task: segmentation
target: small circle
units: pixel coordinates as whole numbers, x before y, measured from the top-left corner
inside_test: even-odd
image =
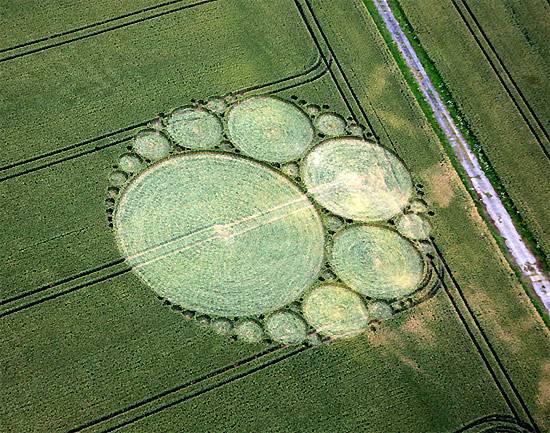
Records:
[[[344,118],[337,114],[333,113],[325,113],[320,115],[315,119],[314,124],[315,128],[321,133],[327,136],[337,136],[344,135],[346,131],[346,122]]]
[[[133,155],[129,154],[124,154],[119,159],[118,167],[123,171],[130,174],[135,173],[141,169],[142,165],[141,160],[137,157]]]
[[[315,116],[319,114],[320,110],[320,106],[314,104],[310,104],[305,107],[305,111],[311,116]]]
[[[281,171],[290,177],[295,177],[299,176],[299,168],[298,164],[297,164],[293,162],[286,164],[281,167]]]
[[[183,308],[214,316],[248,316],[275,311],[298,298],[316,280],[324,258],[324,230],[318,213],[305,194],[288,178],[264,165],[240,156],[219,152],[196,152],[181,154],[152,165],[133,180],[121,195],[114,219],[119,246],[133,270],[158,294]]]
[[[363,136],[364,130],[365,129],[361,126],[356,124],[351,124],[350,126],[349,124],[348,130],[349,134],[353,136],[359,136],[359,137]]]
[[[221,122],[215,115],[203,109],[195,108],[183,108],[175,111],[169,116],[166,122],[166,129],[169,135],[179,146],[191,149],[209,149],[219,144],[222,139],[223,129]]]
[[[228,94],[230,95],[225,96],[224,100],[226,103],[227,104],[231,104],[235,103],[238,99],[237,95],[233,94]]]
[[[223,335],[227,335],[231,334],[233,329],[233,325],[231,321],[229,319],[223,318],[217,318],[212,320],[210,324],[214,331],[218,333]]]
[[[242,320],[235,325],[234,330],[234,334],[240,339],[246,342],[251,343],[258,343],[262,341],[264,337],[264,333],[262,328],[256,321],[252,320]]]
[[[325,228],[331,232],[335,232],[340,228],[341,228],[344,223],[344,221],[340,218],[334,215],[330,214],[326,214],[322,217]]]
[[[137,134],[134,140],[133,148],[137,155],[143,158],[154,162],[164,158],[169,155],[171,149],[169,140],[161,132],[154,130],[145,130],[147,131],[142,131]]]
[[[290,311],[280,311],[269,316],[266,320],[265,324],[267,333],[273,341],[283,344],[297,344],[303,342],[307,336],[307,326],[303,320],[296,314]]]
[[[371,320],[384,320],[389,318],[393,315],[393,311],[390,305],[383,301],[374,301],[369,304],[367,308],[368,313]]]
[[[428,209],[426,204],[423,200],[415,199],[416,200],[412,200],[409,206],[409,208],[410,212],[417,213],[423,213],[427,212]]]
[[[339,338],[352,336],[363,331],[366,327],[368,323],[368,315],[367,310],[360,296],[356,293],[341,285],[326,283],[315,288],[307,295],[302,307],[304,316],[307,322],[321,334],[333,338]]]
[[[308,117],[302,110],[295,105],[273,97],[258,96],[247,99],[235,105],[229,112],[227,124],[230,137],[235,146],[248,156],[264,161],[273,162],[289,162],[300,158],[311,145],[313,138],[313,129]]]
[[[203,315],[195,318],[200,326],[206,327],[207,326],[210,324],[210,318],[208,317],[209,316]]]
[[[310,346],[318,346],[320,343],[321,345],[321,340],[318,334],[316,333],[309,333],[306,339],[306,343]]]
[[[117,187],[119,187],[123,186],[126,182],[128,178],[127,174],[121,171],[117,170],[117,171],[112,172],[109,177],[109,182],[112,186]]]
[[[110,186],[112,187],[108,187],[107,192],[108,190],[108,195],[110,198],[114,198],[118,195],[119,191],[120,191],[118,187],[116,187]]]
[[[352,289],[366,296],[381,299],[390,299],[399,298],[410,294],[416,289],[422,280],[424,273],[424,263],[420,254],[410,242],[392,230],[379,227],[364,225],[355,225],[343,229],[335,234],[330,260],[331,267],[339,278]]]
[[[325,269],[320,273],[319,277],[323,279],[324,281],[328,281],[335,280],[336,278],[336,277],[329,269]]]
[[[419,250],[426,256],[430,256],[435,257],[437,254],[432,244],[427,242],[423,242],[418,244]]]
[[[213,97],[208,99],[205,105],[207,109],[213,112],[220,114],[224,112],[227,108],[227,105],[224,99],[225,98],[217,97]]]
[[[398,218],[396,224],[396,228],[400,234],[408,238],[415,240],[425,240],[429,238],[431,229],[430,225],[422,216],[415,214],[404,214]]]
[[[302,169],[303,173],[302,178],[308,190],[318,203],[332,212],[342,217],[360,221],[377,221],[389,219],[400,212],[408,202],[413,190],[410,176],[403,164],[391,153],[379,145],[351,137],[345,137],[326,140],[315,147],[305,157]]]

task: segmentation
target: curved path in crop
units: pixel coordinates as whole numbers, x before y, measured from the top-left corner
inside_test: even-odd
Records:
[[[375,0],[375,4],[403,57],[416,80],[424,97],[430,105],[438,123],[444,132],[458,159],[465,170],[473,186],[498,232],[503,238],[510,253],[523,274],[530,282],[545,306],[546,310],[550,312],[550,281],[548,277],[542,270],[534,255],[529,249],[514,225],[510,215],[505,208],[497,193],[482,169],[479,162],[461,133],[435,87],[428,76],[417,55],[393,14],[386,0]]]

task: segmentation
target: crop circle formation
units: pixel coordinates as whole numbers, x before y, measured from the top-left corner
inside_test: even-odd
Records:
[[[392,152],[366,139],[363,126],[350,122],[324,105],[298,103],[271,96],[246,96],[213,97],[172,111],[137,133],[127,151],[120,155],[108,179],[107,216],[120,250],[133,271],[166,303],[214,332],[250,343],[270,341],[280,344],[316,344],[325,340],[354,336],[414,304],[426,288],[430,269],[424,253],[430,230],[423,201],[416,197],[412,179],[404,165]]]

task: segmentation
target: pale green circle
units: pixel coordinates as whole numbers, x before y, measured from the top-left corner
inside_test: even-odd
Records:
[[[179,146],[191,149],[207,149],[212,148],[221,142],[223,134],[223,127],[220,120],[213,114],[203,109],[195,108],[182,108],[171,113],[166,122],[166,130],[169,135]]]
[[[381,299],[392,299],[402,297],[414,292],[424,277],[424,263],[420,254],[409,241],[390,229],[365,225],[355,225],[343,229],[335,234],[330,261],[331,267],[339,278],[352,289],[366,296]]]
[[[233,325],[231,321],[229,319],[223,318],[217,318],[212,320],[210,324],[214,331],[218,333],[223,335],[227,335],[231,334],[233,329]]]
[[[221,114],[222,113],[226,110],[227,106],[227,104],[223,98],[219,97],[212,97],[207,100],[206,104],[206,108],[211,111],[217,113]]]
[[[115,171],[114,171],[110,174],[109,179],[110,184],[116,187],[120,187],[124,185],[126,182],[128,178],[127,174],[121,171],[117,170]]]
[[[431,243],[424,242],[419,244],[418,245],[418,246],[421,252],[425,255],[430,255],[434,256],[438,254],[437,253]]]
[[[293,104],[273,97],[258,96],[249,98],[233,106],[228,115],[227,125],[231,141],[244,154],[263,161],[274,162],[288,162],[301,158],[313,141],[313,130],[310,120],[302,110]]]
[[[293,162],[286,164],[281,167],[281,171],[290,177],[295,177],[299,176],[299,168],[298,164],[297,164]]]
[[[390,318],[393,314],[393,310],[389,304],[383,301],[375,301],[370,303],[367,307],[368,314],[371,320],[382,320]]]
[[[289,311],[279,311],[269,316],[265,322],[266,332],[273,341],[283,344],[297,344],[303,342],[307,336],[307,325],[296,313]]]
[[[426,203],[421,200],[417,199],[413,200],[412,200],[409,206],[409,210],[414,213],[423,213],[427,212],[428,209]]]
[[[348,130],[349,134],[353,136],[359,136],[359,137],[363,136],[365,130],[362,126],[355,124],[351,124],[350,126],[349,124]]]
[[[322,282],[323,281],[329,281],[336,280],[336,276],[333,272],[328,269],[323,269],[325,270],[322,270],[319,276]]]
[[[262,341],[264,337],[264,332],[262,328],[256,321],[252,320],[243,320],[234,325],[234,334],[241,340],[250,343],[258,343]]]
[[[314,125],[317,130],[321,133],[327,136],[337,136],[344,135],[346,131],[346,122],[344,118],[337,114],[333,113],[323,113],[317,117],[314,121]]]
[[[302,168],[302,178],[308,190],[318,203],[332,212],[345,218],[361,221],[376,221],[389,219],[401,211],[407,204],[413,190],[410,176],[403,164],[390,152],[378,145],[352,137],[346,137],[326,140],[315,147],[305,157]]]
[[[201,315],[203,316],[199,316],[195,317],[195,319],[200,326],[205,327],[209,325],[210,325],[211,321],[210,317],[206,316],[207,315]]]
[[[182,308],[216,316],[249,316],[274,311],[295,300],[315,281],[322,264],[324,251],[324,236],[322,224],[315,208],[302,191],[289,179],[264,165],[236,155],[208,152],[192,152],[166,159],[150,167],[132,181],[122,194],[114,216],[114,225],[121,250],[134,271],[160,295]]]
[[[400,234],[408,238],[415,240],[424,240],[429,238],[431,229],[430,225],[424,218],[419,215],[415,214],[404,214],[399,217],[396,222],[396,228]]]
[[[321,345],[321,340],[318,334],[314,333],[309,333],[306,339],[306,343],[311,346],[318,346],[320,343]]]
[[[155,161],[162,159],[169,155],[171,148],[169,140],[160,131],[152,130],[146,130],[138,133],[134,139],[133,148],[137,155],[143,158],[154,162]]]
[[[326,214],[322,216],[322,219],[326,228],[330,231],[333,232],[337,231],[344,223],[344,221],[340,218],[334,215],[330,214]]]
[[[304,316],[307,322],[320,334],[334,338],[341,338],[355,335],[363,331],[368,323],[368,313],[363,301],[358,294],[341,285],[329,283],[326,283],[315,288],[306,296],[302,306]]]
[[[118,162],[119,169],[125,172],[130,174],[135,173],[141,169],[142,165],[141,160],[137,156],[129,154],[123,154],[119,159],[119,164]]]
[[[312,104],[310,104],[305,107],[305,111],[311,116],[317,116],[320,112],[320,108],[318,105]]]

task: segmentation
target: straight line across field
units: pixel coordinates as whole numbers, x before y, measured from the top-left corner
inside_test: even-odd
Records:
[[[203,0],[196,3],[188,4],[133,20],[114,25],[108,27],[93,31],[87,34],[49,44],[45,44],[44,46],[24,51],[20,53],[6,56],[0,58],[0,63],[21,57],[26,56],[46,50],[64,45],[86,38],[99,35],[107,32],[143,22],[152,19],[161,17],[172,13],[177,12],[194,7],[218,1],[219,0]],[[96,23],[76,29],[53,35],[52,36],[13,47],[3,50],[5,52],[50,40],[55,39],[82,31],[119,21],[132,16],[156,10],[165,6],[169,6],[180,3],[184,0],[178,0],[169,2],[111,19]]]
[[[465,0],[453,0],[452,4],[460,16],[467,29],[475,40],[505,90],[539,145],[547,159],[550,159],[550,137],[543,124],[506,67],[504,63],[484,31],[480,23],[477,19]],[[478,28],[481,38],[477,34],[473,26]],[[474,24],[470,24],[466,15],[468,15]],[[489,50],[484,47],[481,39],[483,39]],[[459,5],[459,4],[463,4],[464,12]],[[495,57],[496,61],[492,59],[491,54]],[[515,90],[516,95],[512,94]]]

